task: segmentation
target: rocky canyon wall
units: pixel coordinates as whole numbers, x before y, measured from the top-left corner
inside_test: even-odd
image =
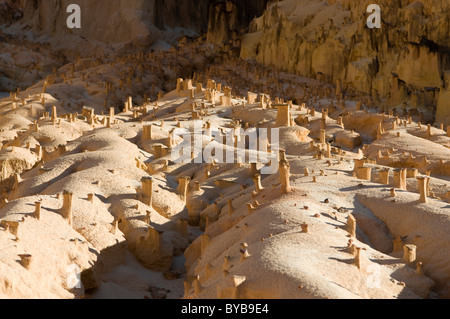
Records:
[[[6,44],[0,50],[0,90],[9,92],[19,88],[25,89],[52,72],[53,67],[58,68],[76,58],[102,55],[113,57],[125,53],[149,50],[161,40],[173,45],[176,38],[183,34],[180,30],[173,32],[169,29],[183,29],[188,30],[187,34],[208,34],[208,42],[222,47],[232,39],[236,39],[248,31],[248,25],[253,18],[262,14],[268,0],[244,1],[200,0],[195,2],[184,0],[97,0],[0,0],[0,41]],[[81,10],[81,29],[69,29],[66,22],[70,14],[66,11],[69,4],[78,4]],[[6,42],[15,43],[20,49],[9,47]],[[235,44],[240,47],[239,39]],[[119,49],[122,46],[126,52]]]
[[[20,19],[22,26],[29,27],[36,32],[50,36],[73,33],[81,36],[86,39],[104,42],[127,42],[136,37],[160,37],[158,31],[167,28],[185,28],[201,34],[208,33],[208,38],[211,43],[219,44],[231,39],[233,34],[246,32],[249,24],[252,19],[262,14],[266,5],[270,0],[245,1],[201,0],[194,2],[187,0],[100,0],[96,1],[86,0],[35,0],[31,1],[19,0],[1,0],[0,5],[0,24],[11,23]],[[82,28],[69,30],[66,26],[66,21],[69,14],[65,11],[69,4],[78,4],[81,9]]]
[[[21,0],[3,0],[1,1],[0,2],[0,25],[9,24],[13,23],[19,19],[23,16],[23,1]]]
[[[134,38],[144,38],[149,37],[154,38],[158,36],[158,31],[153,25],[155,6],[154,1],[136,0],[100,0],[96,1],[84,0],[72,1],[74,0],[35,0],[33,1],[26,1],[24,5],[24,15],[21,22],[26,25],[31,26],[33,31],[50,36],[65,35],[73,33],[91,41],[114,42],[127,42]],[[66,21],[69,15],[66,11],[69,4],[78,4],[81,9],[81,29],[69,29],[66,25]]]
[[[283,70],[310,77],[321,78],[334,84],[338,79],[348,91],[363,92],[371,95],[376,99],[386,99],[390,107],[417,109],[427,114],[436,113],[436,122],[444,122],[450,125],[450,92],[449,83],[450,61],[450,2],[446,0],[415,1],[411,0],[396,1],[382,0],[376,2],[381,6],[382,29],[369,29],[366,25],[368,14],[366,10],[371,1],[330,0],[326,1],[312,0],[289,0],[272,4],[263,15],[252,22],[248,33],[242,41],[241,57],[255,59],[262,64],[275,66]]]
[[[154,23],[159,29],[170,28],[183,28],[195,31],[200,34],[206,33],[208,24],[209,7],[212,1],[210,0],[198,0],[194,2],[189,0],[155,0],[155,16]]]
[[[241,57],[253,59],[262,64],[276,67],[282,70],[335,83],[339,80],[348,93],[362,92],[373,96],[375,100],[385,100],[390,108],[413,109],[428,115],[428,120],[450,124],[450,2],[446,0],[400,1],[379,0],[382,18],[382,29],[369,29],[366,25],[366,7],[373,1],[327,0],[290,0],[274,2],[269,0],[243,1],[227,0],[200,0],[195,3],[185,0],[178,1],[172,0],[100,0],[96,1],[82,0],[2,0],[0,4],[0,24],[6,25],[18,20],[17,24],[23,31],[30,30],[47,38],[57,37],[61,47],[68,46],[62,42],[72,43],[70,35],[78,35],[88,43],[102,42],[121,43],[133,41],[142,47],[147,47],[164,36],[160,31],[166,28],[185,28],[207,36],[207,42],[227,51],[240,52]],[[73,2],[79,4],[82,9],[82,28],[69,30],[66,26],[67,5]]]
[[[248,30],[249,24],[252,19],[262,14],[270,0],[236,1],[238,0],[230,1],[216,0],[211,3],[209,7],[208,27],[207,42],[221,47],[225,46],[240,47],[242,37]]]

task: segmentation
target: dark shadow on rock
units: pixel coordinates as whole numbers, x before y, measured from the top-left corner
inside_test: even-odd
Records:
[[[341,259],[333,257],[330,257],[327,259],[331,260],[335,260],[339,262],[345,263],[351,265],[355,264],[354,263],[354,259],[353,258],[349,259]]]

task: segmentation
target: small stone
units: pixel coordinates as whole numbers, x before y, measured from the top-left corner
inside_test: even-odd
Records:
[[[153,299],[158,300],[166,299],[167,295],[170,291],[171,290],[162,289],[164,288],[154,287],[153,286],[149,288],[149,292],[150,291],[153,298]]]

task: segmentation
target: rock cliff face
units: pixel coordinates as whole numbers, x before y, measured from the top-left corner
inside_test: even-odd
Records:
[[[242,58],[253,58],[264,65],[272,65],[284,70],[311,77],[322,77],[329,82],[335,83],[338,79],[348,91],[357,91],[370,94],[376,99],[387,99],[389,107],[414,109],[428,113],[436,112],[436,121],[450,123],[449,85],[450,55],[450,1],[395,1],[381,0],[377,2],[381,6],[382,24],[381,29],[369,29],[366,25],[368,14],[366,10],[371,1],[330,0],[326,1],[312,0],[289,0],[272,4],[263,15],[251,22],[250,31],[243,40],[241,54]]]
[[[127,1],[119,0],[101,0],[97,1],[81,0],[77,2],[81,9],[81,29],[68,29],[66,25],[66,20],[69,15],[66,11],[69,4],[73,3],[73,1],[67,0],[37,0],[35,1],[26,1],[24,7],[24,17],[22,21],[30,21],[33,30],[49,36],[72,33],[79,35],[88,40],[107,42],[127,42],[134,38],[157,37],[158,33],[157,29],[152,25],[154,14],[154,1],[134,0]]]
[[[269,0],[239,1],[222,1],[213,1],[209,7],[208,28],[207,42],[220,46],[227,45],[236,46],[240,46],[241,38],[248,30],[249,23],[254,18],[262,14]]]
[[[23,26],[31,26],[33,30],[49,36],[60,34],[73,33],[82,36],[88,40],[94,40],[104,42],[127,42],[136,37],[146,37],[150,36],[154,38],[159,36],[158,30],[166,28],[185,28],[201,34],[209,32],[211,43],[221,43],[230,39],[234,33],[247,30],[251,20],[262,13],[269,0],[258,0],[249,2],[214,0],[199,0],[194,4],[187,0],[153,0],[149,1],[141,0],[101,0],[97,1],[81,0],[75,2],[80,6],[82,15],[82,28],[70,30],[66,27],[66,20],[69,15],[66,11],[67,6],[74,2],[70,0],[37,0],[33,1],[15,0],[2,0],[0,4],[0,24],[10,23],[23,17],[22,22]]]
[[[30,86],[53,71],[51,66],[58,68],[79,56],[83,57],[107,55],[111,57],[123,53],[118,47],[123,46],[128,53],[149,49],[160,40],[171,42],[182,33],[169,30],[171,29],[184,29],[189,30],[187,34],[208,34],[208,42],[222,46],[248,31],[248,25],[253,18],[263,13],[267,0],[260,0],[249,2],[235,1],[199,0],[194,5],[189,0],[102,0],[96,1],[84,0],[76,1],[81,9],[81,29],[69,29],[66,22],[70,14],[66,12],[68,5],[75,1],[69,0],[0,0],[0,42],[8,42],[20,46],[20,51],[7,45],[0,50],[0,91],[14,91],[17,87],[24,88]],[[237,40],[236,45],[241,45]],[[54,53],[57,57],[53,58]]]
[[[22,7],[22,2],[18,0],[6,0],[8,1],[2,0],[4,1],[0,1],[0,25],[3,24],[9,24],[21,18],[23,14]]]
[[[368,14],[365,9],[373,1],[327,0],[289,0],[273,3],[269,0],[243,1],[227,0],[199,0],[194,6],[190,1],[160,0],[103,0],[95,1],[81,0],[77,2],[82,9],[82,28],[70,30],[66,26],[68,0],[2,0],[0,4],[0,24],[10,24],[18,19],[22,30],[32,30],[48,38],[60,36],[72,44],[69,50],[88,52],[68,36],[79,35],[89,43],[102,42],[119,43],[132,42],[141,47],[148,47],[163,36],[160,30],[167,28],[185,28],[201,34],[207,33],[207,42],[227,51],[235,49],[240,52],[241,57],[254,59],[261,64],[274,66],[282,70],[335,83],[339,80],[348,93],[362,92],[373,96],[375,100],[386,100],[389,108],[416,110],[425,114],[426,120],[450,125],[450,2],[445,0],[399,1],[380,0],[382,19],[382,29],[369,29],[366,25]]]
[[[174,28],[186,28],[202,34],[207,32],[209,7],[212,1],[210,0],[198,0],[194,2],[187,0],[155,0],[155,15],[154,24],[160,29],[164,29],[165,27]]]

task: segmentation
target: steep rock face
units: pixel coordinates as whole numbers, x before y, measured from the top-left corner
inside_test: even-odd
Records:
[[[21,0],[3,0],[1,1],[0,2],[0,25],[3,24],[10,24],[17,20],[21,18],[23,14],[22,8],[23,8]]]
[[[438,105],[436,115],[436,121],[439,122],[443,122],[449,124],[450,122],[450,70],[446,70],[445,72],[444,70],[444,87],[439,96]]]
[[[240,45],[241,38],[248,30],[249,23],[253,18],[262,14],[265,7],[270,0],[238,1],[234,0],[234,1],[229,0],[225,1],[221,0],[219,1],[213,1],[209,7],[208,31],[207,42],[220,46],[228,44],[235,47]]]
[[[201,0],[195,1],[195,5],[192,1],[186,0],[155,0],[155,18],[154,24],[160,29],[164,29],[165,27],[174,28],[186,28],[202,34],[207,32],[209,7],[212,0]]]
[[[233,34],[241,29],[246,30],[251,20],[262,13],[269,0],[258,0],[249,2],[214,0],[199,0],[194,4],[187,0],[153,0],[149,1],[141,0],[102,0],[96,1],[82,0],[75,2],[80,6],[82,15],[82,28],[70,30],[66,27],[66,20],[70,13],[66,12],[67,6],[74,2],[70,0],[37,0],[33,1],[15,0],[1,0],[0,5],[0,24],[10,23],[23,17],[22,23],[27,26],[31,26],[33,30],[49,36],[60,34],[76,34],[82,36],[88,40],[94,40],[104,42],[126,42],[137,37],[160,36],[158,31],[165,28],[185,28],[201,34],[209,32],[211,43],[221,43],[230,39]]]
[[[66,0],[37,0],[35,1],[26,1],[24,7],[24,16],[22,20],[25,23],[31,22],[32,29],[48,36],[73,33],[81,36],[89,40],[93,40],[105,42],[127,42],[132,39],[138,37],[156,37],[158,33],[157,29],[152,25],[154,10],[154,1],[134,0],[129,1],[119,0],[101,0],[97,1],[81,0],[77,2],[81,9],[81,29],[68,29],[66,23],[67,19],[70,14],[66,12],[67,7],[74,1]]]
[[[251,23],[250,32],[244,37],[241,52],[241,58],[253,58],[264,65],[272,65],[284,70],[315,78],[319,73],[328,81],[334,83],[339,79],[348,91],[360,91],[371,95],[376,99],[387,99],[389,107],[410,108],[429,113],[437,112],[436,121],[450,123],[450,108],[446,105],[449,89],[442,76],[450,69],[450,34],[449,29],[450,1],[391,1],[383,0],[376,2],[381,6],[382,22],[382,29],[369,29],[366,25],[368,15],[366,10],[371,1],[328,0],[327,2],[316,0],[287,0],[271,5],[262,16]]]

